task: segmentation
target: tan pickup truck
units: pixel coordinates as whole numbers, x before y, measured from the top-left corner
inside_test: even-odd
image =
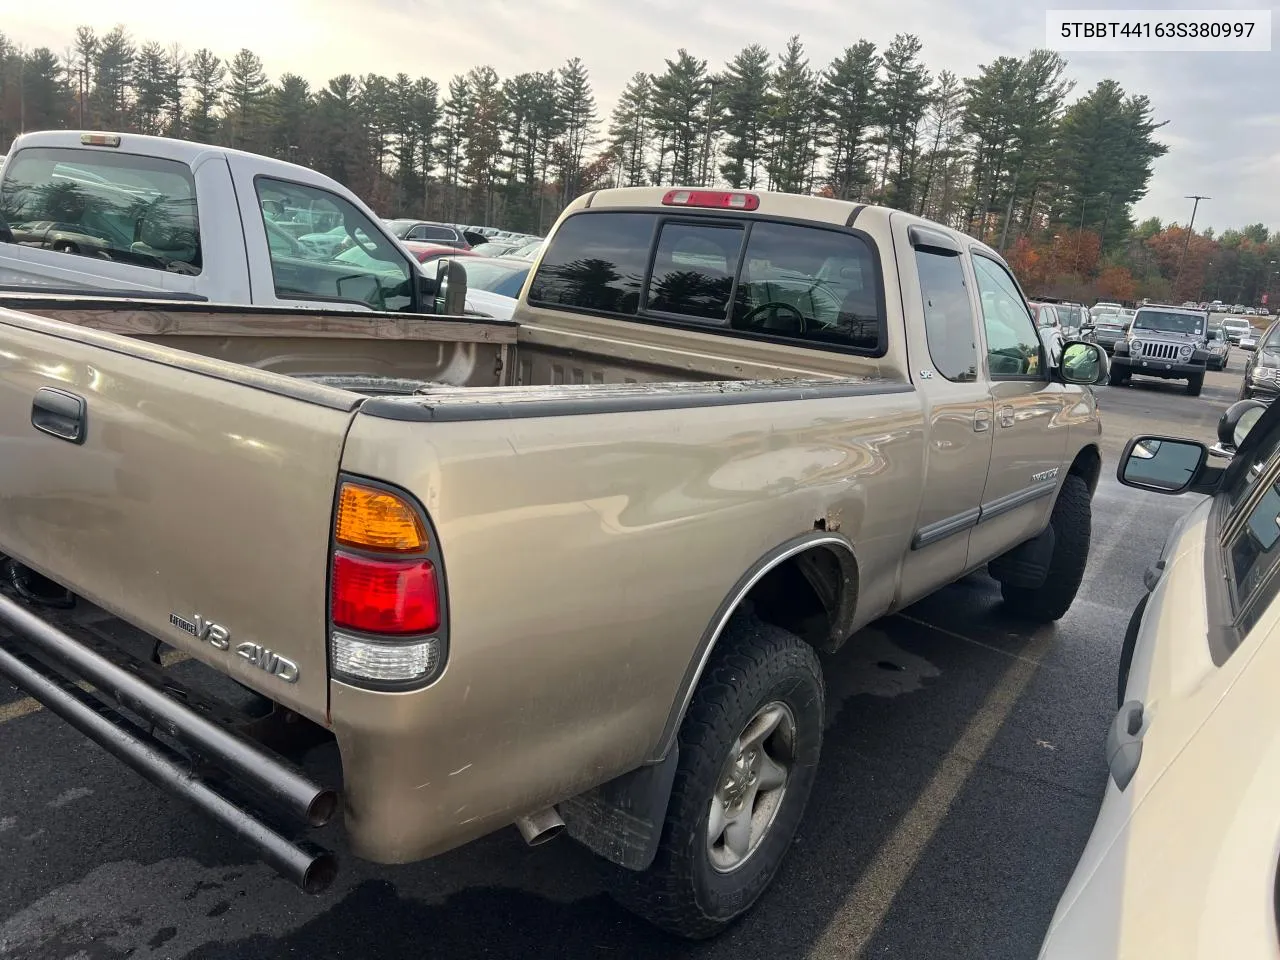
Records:
[[[298,834],[341,811],[352,854],[382,864],[427,858],[514,823],[531,844],[565,831],[605,860],[620,901],[682,936],[710,936],[754,903],[777,871],[805,810],[823,739],[823,659],[864,625],[986,565],[1014,614],[1044,623],[1064,616],[1081,582],[1090,542],[1090,499],[1100,472],[1100,420],[1090,385],[1107,379],[1107,358],[1096,345],[1041,339],[1014,278],[995,252],[964,235],[898,211],[810,197],[638,187],[584,195],[563,214],[525,285],[514,322],[431,316],[216,307],[212,304],[11,297],[0,312],[0,551],[11,558],[0,604],[0,672],[129,765],[233,829],[304,890],[321,891],[332,878],[336,859]],[[320,785],[283,754],[326,739],[337,743],[342,783]],[[70,604],[118,619],[88,637]],[[292,813],[299,830],[283,830],[274,811]],[[208,690],[174,671],[207,673]]]

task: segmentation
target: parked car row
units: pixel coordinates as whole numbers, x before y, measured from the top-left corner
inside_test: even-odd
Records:
[[[490,256],[534,256],[543,243],[543,238],[526,234],[498,230],[488,227],[476,227],[407,218],[383,220],[395,236],[404,241],[450,247],[465,251],[480,248],[480,253]]]

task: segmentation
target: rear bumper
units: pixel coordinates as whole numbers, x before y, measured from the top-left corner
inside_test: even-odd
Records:
[[[214,784],[226,781],[234,792],[261,797],[263,811],[275,808],[310,826],[322,826],[337,811],[337,794],[314,783],[288,761],[170,697],[135,674],[94,651],[7,596],[0,596],[0,625],[11,635],[0,635],[0,675],[152,783],[184,799],[243,839],[265,860],[309,894],[323,891],[337,874],[333,855],[309,843],[291,841],[266,822],[251,801],[232,799]],[[197,768],[200,759],[216,768],[211,777]],[[163,732],[164,741],[148,732],[144,724]],[[140,724],[117,708],[142,718]],[[175,749],[166,741],[175,741],[182,749]]]

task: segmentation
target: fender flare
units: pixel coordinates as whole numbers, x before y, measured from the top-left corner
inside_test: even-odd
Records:
[[[734,585],[721,603],[701,637],[688,666],[650,762],[661,762],[675,746],[679,730],[701,677],[726,626],[743,601],[764,576],[784,562],[809,550],[823,547],[845,552],[856,571],[856,555],[852,542],[846,537],[834,532],[815,530],[780,544],[758,559]]]

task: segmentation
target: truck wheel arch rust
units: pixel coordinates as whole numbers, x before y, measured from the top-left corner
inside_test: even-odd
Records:
[[[830,630],[822,642],[813,644],[823,650],[835,650],[850,633],[855,614],[858,580],[858,568],[854,546],[848,538],[838,533],[817,528],[813,531],[784,542],[766,553],[742,575],[725,597],[703,634],[687,668],[658,743],[651,757],[652,763],[664,759],[676,743],[679,729],[697,686],[715,648],[734,614],[769,574],[782,569],[788,562],[811,556],[818,558],[824,553],[834,561],[839,578],[834,598],[823,597],[819,586],[806,576],[816,595],[828,611]]]

